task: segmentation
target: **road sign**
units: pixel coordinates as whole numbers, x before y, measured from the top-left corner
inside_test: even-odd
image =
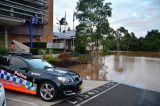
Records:
[[[31,22],[32,20],[32,24],[37,24],[38,22],[38,16],[34,16],[33,18],[32,16]]]
[[[33,23],[35,26],[38,22],[38,16],[33,16],[35,17],[30,17],[30,48],[33,48],[32,37],[33,39],[32,31],[32,27]]]

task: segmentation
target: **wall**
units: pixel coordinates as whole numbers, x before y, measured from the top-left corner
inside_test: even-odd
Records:
[[[55,0],[47,0],[48,5],[47,12],[47,17],[48,21],[47,19],[47,25],[44,26],[44,33],[42,37],[42,41],[45,42],[53,42],[53,7],[54,3],[53,5],[54,1]]]

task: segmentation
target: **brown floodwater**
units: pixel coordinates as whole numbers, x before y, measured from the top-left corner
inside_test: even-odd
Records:
[[[99,64],[93,63],[92,65],[90,64],[84,64],[68,67],[74,71],[78,72],[82,77],[83,79],[96,80],[110,80],[125,84],[137,87],[146,89],[160,92],[160,52],[155,52],[157,53],[151,52],[120,52],[117,56],[116,52],[109,56],[99,58],[98,61]]]

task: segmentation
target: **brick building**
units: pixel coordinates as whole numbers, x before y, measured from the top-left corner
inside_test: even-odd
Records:
[[[4,46],[7,47],[11,44],[12,40],[16,40],[22,43],[27,42],[29,42],[30,37],[29,36],[30,31],[29,30],[30,17],[37,16],[38,16],[38,21],[37,25],[33,25],[33,42],[53,42],[53,4],[54,0],[0,0],[0,46]]]

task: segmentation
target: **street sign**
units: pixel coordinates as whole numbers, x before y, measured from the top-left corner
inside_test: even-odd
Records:
[[[38,16],[33,16],[35,17],[30,17],[30,48],[33,48],[32,37],[33,39],[32,31],[32,27],[33,23],[35,26],[38,22]]]
[[[32,16],[31,22],[32,20],[32,24],[37,24],[38,22],[38,16],[34,16],[33,18]]]

